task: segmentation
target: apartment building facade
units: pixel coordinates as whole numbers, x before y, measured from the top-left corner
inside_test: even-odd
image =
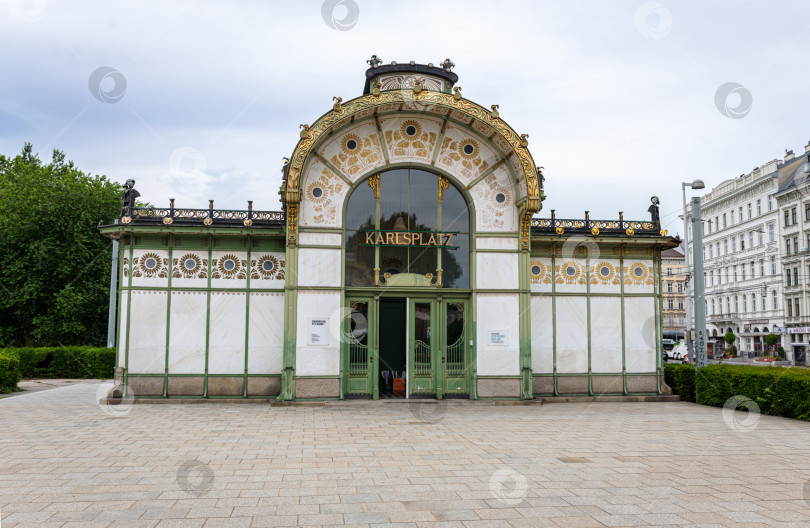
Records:
[[[789,151],[779,169],[783,180],[775,197],[778,203],[780,227],[780,244],[784,286],[784,309],[785,325],[783,341],[787,359],[798,365],[806,365],[808,348],[810,344],[810,301],[807,297],[810,293],[810,143],[807,144],[804,155],[796,157]]]
[[[700,249],[704,261],[705,297],[709,354],[716,353],[725,348],[723,337],[729,330],[737,336],[735,344],[741,356],[754,357],[761,355],[765,349],[764,336],[784,326],[782,266],[780,256],[779,208],[775,195],[785,177],[778,160],[773,160],[747,173],[721,183],[701,198],[703,226],[703,243]],[[694,247],[690,238],[689,257],[691,263],[694,255]],[[686,216],[691,219],[691,207]]]
[[[678,341],[685,338],[685,323],[686,315],[685,304],[686,300],[685,293],[685,258],[683,252],[678,248],[662,251],[662,313],[663,335],[666,345],[666,340]]]

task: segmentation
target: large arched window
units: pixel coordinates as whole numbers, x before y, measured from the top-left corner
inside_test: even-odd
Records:
[[[469,270],[470,224],[469,208],[463,195],[448,179],[433,173],[416,169],[394,169],[371,177],[356,188],[349,198],[345,216],[346,238],[346,254],[345,285],[350,286],[376,286],[375,281],[386,283],[386,274],[390,277],[404,273],[430,277],[433,284],[440,284],[444,288],[470,288]]]

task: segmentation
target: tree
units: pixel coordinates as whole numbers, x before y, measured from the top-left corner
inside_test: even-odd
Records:
[[[726,345],[732,346],[735,341],[737,337],[732,331],[728,331],[724,336],[724,341],[728,344]]]
[[[98,222],[109,222],[120,213],[121,186],[101,176],[87,174],[81,171],[58,150],[54,150],[50,164],[43,164],[27,142],[20,154],[13,158],[0,155],[0,346],[103,345],[106,341],[106,330],[109,295],[109,277],[112,242],[98,232]]]
[[[766,335],[765,334],[764,339],[765,343],[770,347],[771,351],[773,350],[773,346],[780,342],[780,337],[774,333],[770,333]]]

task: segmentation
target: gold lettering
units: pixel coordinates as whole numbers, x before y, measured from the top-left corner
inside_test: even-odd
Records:
[[[373,244],[373,233],[371,232],[366,232],[366,244]]]
[[[450,241],[454,235],[455,234],[447,234],[447,240],[445,241],[444,246],[448,246],[450,245]]]
[[[394,233],[391,232],[387,232],[386,235],[386,244],[389,245],[394,245]]]
[[[404,244],[407,245],[411,245],[412,243],[412,233],[404,233],[403,238]]]
[[[417,245],[424,245],[423,238],[423,233],[420,232],[418,235],[419,240],[419,244]]]
[[[437,245],[436,242],[436,238],[435,240],[434,234],[431,233],[428,243],[428,245],[433,246]]]
[[[403,245],[401,238],[402,233],[398,232],[396,233],[395,234],[395,244],[398,245]]]
[[[381,232],[377,232],[377,238],[375,241],[375,245],[380,245],[384,244],[384,241],[383,236]]]

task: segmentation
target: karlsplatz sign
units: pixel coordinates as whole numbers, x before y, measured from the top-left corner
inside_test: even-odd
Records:
[[[401,246],[431,248],[443,248],[456,249],[460,246],[450,244],[458,232],[405,231],[397,230],[373,230],[361,231],[364,243],[358,244],[361,246],[370,247],[378,247]]]

